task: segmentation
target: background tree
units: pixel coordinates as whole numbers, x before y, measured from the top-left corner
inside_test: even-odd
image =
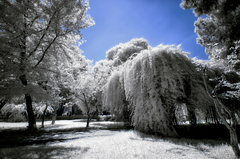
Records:
[[[86,71],[84,75],[82,72],[81,76],[77,76],[76,78],[72,80],[72,84],[71,88],[72,96],[73,101],[71,102],[79,106],[83,113],[87,115],[87,123],[86,127],[89,127],[89,123],[92,117],[101,106],[101,95],[99,89],[99,88],[96,77],[95,79],[92,73],[91,75],[91,72]]]
[[[20,0],[14,1],[8,0],[0,1],[0,48],[1,46],[0,54],[1,76],[1,91],[5,101],[9,93],[5,90],[18,90],[19,94],[24,94],[25,96],[27,111],[28,113],[29,129],[36,128],[36,123],[33,110],[32,109],[32,94],[39,86],[36,84],[39,79],[44,78],[44,72],[48,71],[49,66],[54,65],[53,59],[57,60],[64,57],[65,60],[75,49],[77,41],[82,38],[80,30],[88,27],[94,25],[94,22],[90,16],[86,15],[87,10],[89,9],[89,5],[88,1],[76,0],[71,0],[67,1],[61,0],[45,0],[41,1],[35,0],[30,1],[28,0]],[[9,83],[12,80],[8,80],[13,78],[14,82],[10,86]]]
[[[230,141],[234,152],[237,157],[240,157],[240,152],[238,144],[238,138],[236,132],[236,126],[237,122],[236,117],[239,107],[235,105],[225,103],[226,99],[231,99],[232,102],[238,100],[240,96],[239,89],[239,79],[238,75],[240,70],[240,51],[239,47],[240,33],[239,29],[240,25],[240,1],[234,0],[227,0],[223,1],[213,0],[182,0],[181,7],[185,9],[193,9],[194,14],[199,17],[195,24],[195,31],[198,35],[197,42],[198,43],[205,47],[205,51],[209,56],[210,60],[213,61],[214,67],[218,67],[222,72],[219,78],[215,77],[214,78],[217,82],[215,87],[209,95],[215,103],[215,107],[221,120],[228,129],[230,133]],[[208,82],[207,77],[207,68],[204,68],[204,74],[205,84],[207,85]],[[228,117],[230,117],[233,123],[228,122]],[[204,18],[200,17],[203,15],[207,16]],[[207,86],[206,89],[209,92]]]

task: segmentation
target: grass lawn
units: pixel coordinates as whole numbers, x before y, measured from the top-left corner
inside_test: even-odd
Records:
[[[163,138],[139,133],[133,130],[129,130],[117,129],[117,127],[123,127],[123,123],[105,122],[91,122],[89,130],[85,128],[86,122],[83,120],[62,120],[56,121],[56,125],[52,126],[49,121],[45,123],[46,128],[33,132],[24,130],[27,125],[26,123],[10,123],[0,122],[0,158],[7,159],[11,158],[22,159],[30,159],[34,158],[45,159],[56,159],[60,158],[64,159],[68,158],[73,159],[130,159],[134,158],[139,159],[205,159],[209,158],[214,159],[233,159],[235,158],[231,147],[223,141],[219,140],[199,140],[185,139]],[[40,121],[36,124],[40,127]]]

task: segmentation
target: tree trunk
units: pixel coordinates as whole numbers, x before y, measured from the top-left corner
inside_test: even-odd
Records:
[[[29,130],[36,129],[37,129],[36,124],[36,122],[34,114],[32,107],[32,99],[30,94],[25,94],[26,103],[28,115],[28,120],[29,124],[28,128]]]
[[[236,122],[234,118],[236,118],[232,115],[231,114],[232,121],[233,119],[233,124],[231,125],[228,124],[224,117],[221,113],[216,102],[219,102],[217,101],[214,102],[217,110],[217,112],[224,125],[226,126],[229,131],[230,135],[230,143],[232,147],[234,153],[237,158],[240,158],[240,150],[238,144],[238,138],[236,128]],[[233,112],[232,114],[234,114]]]
[[[204,68],[203,71],[203,78],[206,91],[210,98],[213,99],[216,111],[220,118],[222,122],[226,127],[229,131],[230,135],[230,142],[234,153],[237,158],[240,158],[240,150],[238,144],[238,138],[236,128],[237,123],[234,111],[229,109],[218,99],[218,94],[217,96],[216,90],[223,84],[224,80],[224,77],[222,80],[217,86],[216,85],[214,89],[212,92],[213,96],[208,92],[207,83],[205,77],[206,72],[206,68]],[[229,124],[226,119],[222,114],[221,109],[223,109],[231,118],[233,122],[232,124]]]
[[[54,111],[52,115],[52,125],[54,125],[56,120],[56,118],[57,108],[55,106]]]
[[[88,128],[89,126],[90,118],[90,114],[88,114],[87,123],[86,127]]]
[[[100,119],[98,115],[99,113],[98,108],[95,113],[96,120],[99,121],[100,121]]]
[[[42,118],[42,128],[44,128],[44,121],[45,115],[43,113]]]
[[[44,128],[44,120],[46,111],[48,107],[47,103],[46,102],[46,106],[43,112],[42,117],[42,128]]]
[[[56,120],[56,114],[53,114],[52,117],[52,125],[54,125]]]
[[[56,120],[56,115],[59,108],[59,101],[56,101],[55,104],[54,111],[52,115],[52,125],[54,125]]]
[[[240,158],[240,152],[238,144],[238,137],[236,131],[229,131],[230,133],[230,143],[232,147],[233,151],[237,158]]]

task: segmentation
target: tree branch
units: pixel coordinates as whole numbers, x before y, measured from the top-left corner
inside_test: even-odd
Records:
[[[216,86],[215,87],[213,91],[211,92],[213,93],[215,97],[212,96],[208,91],[207,83],[206,80],[205,75],[206,77],[206,65],[203,70],[203,78],[206,91],[210,98],[213,99],[215,107],[220,118],[224,124],[228,129],[230,131],[234,131],[233,129],[223,116],[221,113],[221,111],[219,105],[220,104],[223,109],[228,113],[230,114],[228,115],[232,115],[229,113],[231,112],[218,98],[218,94],[217,96],[216,90],[220,88],[219,87],[223,84],[225,78],[223,77],[222,81]]]
[[[43,53],[42,57],[41,58],[38,62],[34,67],[34,68],[38,66],[40,64],[48,50],[57,38],[59,36],[56,36],[53,40],[48,46],[46,49]]]
[[[209,93],[207,84],[205,76],[207,76],[206,69],[206,65],[203,69],[203,78],[205,89],[208,95],[211,99],[214,99],[210,93]]]
[[[32,56],[32,55],[38,48],[45,36],[47,31],[48,31],[49,28],[52,22],[52,20],[54,16],[56,13],[56,11],[55,11],[52,16],[47,26],[47,27],[44,32],[38,43],[32,52],[29,53],[28,58],[31,56]]]

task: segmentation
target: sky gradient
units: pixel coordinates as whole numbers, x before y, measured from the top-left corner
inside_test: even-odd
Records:
[[[184,10],[179,6],[182,0],[89,0],[91,9],[87,12],[94,18],[96,25],[81,31],[86,42],[80,47],[84,52],[85,57],[95,62],[105,59],[106,55],[106,51],[120,43],[125,43],[134,38],[143,38],[147,40],[150,46],[154,47],[160,44],[166,45],[171,44],[177,45],[181,44],[181,48],[185,51],[190,53],[191,58],[195,57],[206,60],[208,58],[202,46],[196,43],[197,34],[194,31],[194,21],[197,19],[192,12],[192,10]]]

